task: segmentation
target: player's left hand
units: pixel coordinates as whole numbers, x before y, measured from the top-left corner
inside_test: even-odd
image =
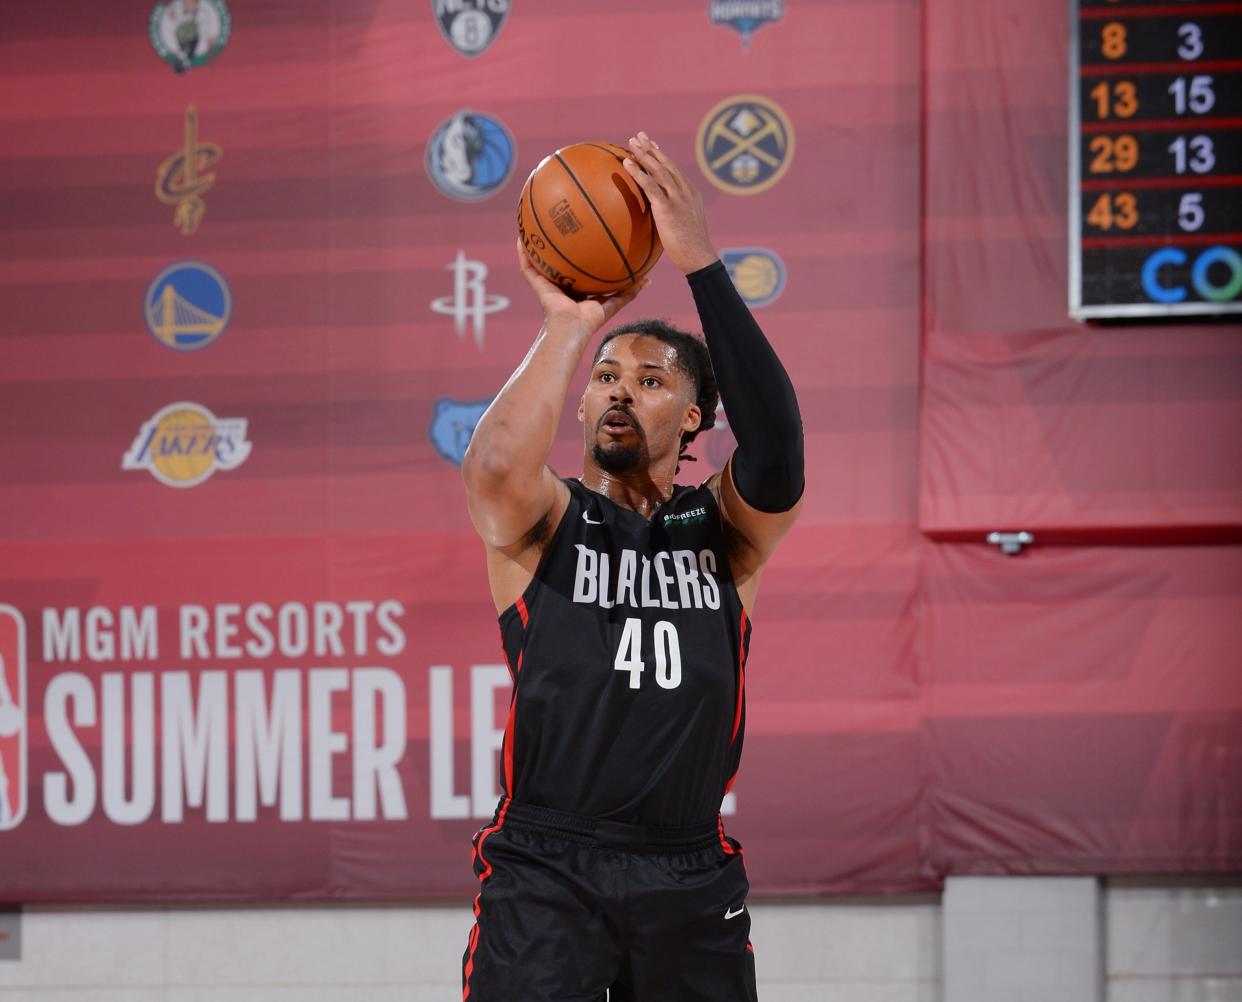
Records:
[[[665,250],[675,265],[686,274],[712,264],[719,257],[711,244],[707,231],[702,195],[668,156],[646,133],[641,131],[628,141],[632,157],[622,164],[643,190],[651,204],[656,227]]]

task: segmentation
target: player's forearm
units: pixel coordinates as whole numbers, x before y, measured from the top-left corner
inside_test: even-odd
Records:
[[[571,380],[590,338],[575,325],[550,324],[541,330],[527,355],[478,422],[463,461],[463,474],[469,481],[472,477],[494,479],[539,474],[553,445]]]
[[[804,486],[803,430],[797,399],[789,376],[719,261],[688,275],[730,427],[738,444],[732,463],[733,481],[743,499],[753,508],[767,512],[787,511],[799,500]]]

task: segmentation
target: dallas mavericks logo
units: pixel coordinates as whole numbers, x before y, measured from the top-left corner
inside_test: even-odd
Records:
[[[781,179],[791,164],[794,151],[794,133],[788,116],[771,100],[757,95],[736,95],[716,105],[701,122],[696,139],[696,153],[701,170],[714,185],[732,194],[745,195],[765,190]]]
[[[448,197],[463,201],[477,201],[494,195],[509,179],[514,169],[516,153],[513,137],[500,121],[489,116],[463,109],[439,126],[428,142],[426,154],[426,170],[437,188]]]
[[[0,831],[15,828],[24,818],[27,806],[28,783],[27,690],[24,621],[17,609],[7,605],[0,605]]]
[[[441,398],[435,402],[435,410],[429,432],[431,442],[441,456],[460,467],[476,425],[491,402],[491,398],[477,401],[460,401],[449,398]]]
[[[430,309],[437,313],[453,316],[458,338],[464,337],[467,321],[471,322],[476,346],[481,350],[484,345],[485,315],[508,308],[510,302],[506,296],[487,293],[484,282],[489,271],[484,263],[467,259],[464,252],[459,250],[453,263],[445,267],[454,273],[453,295],[440,297],[430,302]]]
[[[751,308],[765,306],[776,300],[782,293],[785,285],[786,273],[782,260],[772,251],[762,248],[728,248],[721,251],[721,259],[739,293]]]
[[[180,351],[191,351],[206,347],[223,333],[231,314],[231,294],[227,284],[218,271],[202,262],[188,260],[175,263],[162,270],[149,285],[145,296],[144,313],[147,326],[152,335],[167,347]]]
[[[510,0],[432,0],[435,19],[443,37],[461,54],[472,58],[487,49],[495,39],[508,16],[510,9]]]
[[[763,25],[779,21],[784,13],[784,0],[711,0],[709,8],[709,18],[713,24],[723,24],[741,33],[743,49],[748,47],[751,34]]]
[[[151,43],[158,55],[170,64],[178,74],[209,62],[225,47],[229,38],[231,18],[224,0],[172,0],[168,3],[156,3],[149,20],[149,34]]]

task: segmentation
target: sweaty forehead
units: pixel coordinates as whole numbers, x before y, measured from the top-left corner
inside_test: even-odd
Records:
[[[612,339],[602,348],[598,362],[611,362],[622,365],[636,365],[642,367],[656,366],[682,376],[677,349],[657,338],[640,334],[622,334]]]

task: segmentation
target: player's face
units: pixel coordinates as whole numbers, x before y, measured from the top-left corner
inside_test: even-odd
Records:
[[[697,429],[701,416],[695,401],[693,382],[678,366],[676,349],[653,337],[623,334],[609,342],[593,369],[579,409],[579,420],[583,422],[586,448],[601,468],[616,475],[644,467],[679,452],[681,433]]]

